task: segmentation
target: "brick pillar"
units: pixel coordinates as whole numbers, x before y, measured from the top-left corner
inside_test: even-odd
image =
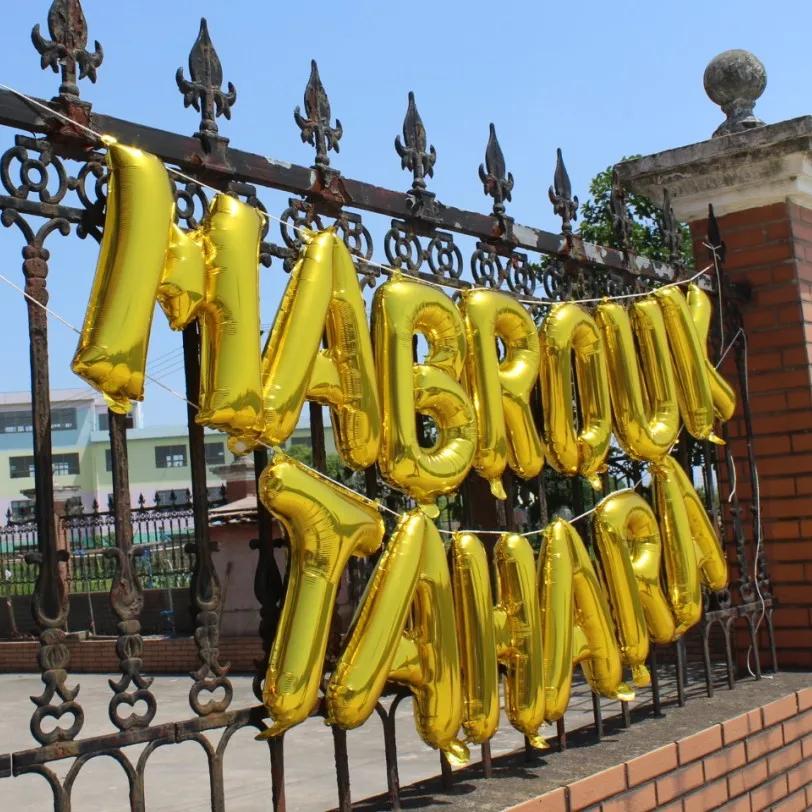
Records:
[[[747,336],[750,403],[761,500],[763,541],[777,606],[774,615],[779,666],[812,668],[812,161],[812,117],[804,117],[653,155],[618,165],[626,185],[656,200],[664,186],[671,192],[677,217],[690,224],[698,268],[707,263],[706,234],[707,204],[712,202],[727,251],[725,270],[732,282],[748,285],[751,299],[740,304]],[[730,447],[736,461],[737,485],[751,565],[754,554],[751,518],[755,491],[748,470],[745,429],[741,405],[728,425]],[[736,367],[731,354],[722,368],[726,379],[737,382]]]

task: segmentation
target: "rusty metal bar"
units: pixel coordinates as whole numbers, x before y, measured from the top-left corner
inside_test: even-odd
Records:
[[[603,739],[604,731],[604,727],[602,715],[602,710],[600,704],[600,696],[592,690],[591,694],[593,714],[595,725],[596,737],[599,742]]]
[[[200,390],[200,339],[198,323],[194,322],[183,330],[183,347],[187,405],[187,426],[189,441],[194,527],[194,541],[188,550],[194,553],[194,566],[191,583],[191,597],[195,619],[195,641],[201,666],[193,673],[194,680],[189,693],[189,704],[195,712],[203,716],[213,713],[221,713],[227,709],[233,697],[233,687],[227,676],[229,666],[219,663],[219,635],[221,606],[221,586],[212,558],[212,548],[208,524],[208,494],[203,427],[197,423],[197,401]],[[221,698],[202,701],[201,694],[209,696],[217,689],[224,690]]]
[[[675,647],[676,656],[675,671],[677,689],[678,705],[681,707],[686,704],[685,679],[685,660],[684,637],[682,637],[677,640]]]
[[[493,775],[491,750],[490,741],[486,741],[480,745],[481,755],[481,760],[484,777],[490,779]]]
[[[649,669],[651,677],[652,704],[653,712],[653,717],[658,718],[663,717],[659,684],[659,676],[657,660],[657,646],[653,641],[650,645],[649,664]]]
[[[225,190],[230,182],[237,180],[310,197],[317,203],[321,200],[327,209],[336,210],[335,190],[325,191],[313,169],[270,159],[265,156],[226,147],[220,161],[206,151],[198,138],[181,135],[91,111],[82,123],[97,132],[113,136],[123,143],[143,149],[214,187]],[[512,223],[512,240],[504,241],[499,218],[440,204],[431,225],[488,241],[508,251],[518,248],[557,256],[635,276],[652,276],[666,282],[675,279],[676,269],[665,264],[614,249],[585,242],[575,235],[566,236]],[[29,131],[47,133],[54,142],[75,155],[88,149],[89,136],[57,119],[48,120],[48,115],[10,91],[0,90],[0,124]],[[413,218],[407,194],[339,176],[341,206],[356,208],[403,220]]]
[[[564,717],[563,716],[556,721],[556,728],[558,740],[558,749],[560,753],[567,749],[567,735]]]

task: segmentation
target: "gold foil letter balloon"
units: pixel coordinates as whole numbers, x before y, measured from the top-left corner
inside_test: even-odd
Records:
[[[557,519],[544,529],[541,554],[538,562],[540,599],[544,648],[544,682],[546,690],[546,717],[548,721],[556,720],[564,714],[570,699],[573,664],[579,662],[593,690],[607,697],[628,700],[634,698],[634,692],[622,682],[622,663],[608,604],[585,546],[573,526],[561,519]]]
[[[152,316],[169,243],[174,209],[174,199],[166,171],[159,159],[136,149],[113,144],[108,147],[106,159],[110,171],[106,220],[95,277],[78,347],[72,363],[73,371],[102,393],[113,411],[121,413],[130,411],[130,400],[143,400],[145,364]]]
[[[699,340],[705,363],[705,368],[708,376],[713,404],[716,415],[723,421],[730,420],[736,410],[736,393],[730,385],[721,375],[708,357],[707,344],[712,311],[712,305],[708,296],[695,284],[688,285],[687,303]]]
[[[497,730],[499,721],[499,681],[494,623],[494,610],[487,559],[484,547],[475,534],[464,532],[455,535],[452,542],[454,599],[457,627],[457,637],[460,649],[464,703],[463,725],[467,740],[472,743],[482,743],[490,739]]]
[[[598,305],[596,318],[602,332],[607,353],[609,385],[616,436],[626,452],[637,459],[656,460],[667,454],[675,441],[679,430],[679,410],[673,373],[664,321],[657,302],[652,299],[636,302],[629,311],[617,303],[607,302]],[[634,345],[636,337],[639,356]]]
[[[380,439],[380,411],[371,342],[364,305],[351,255],[332,228],[319,233],[306,233],[301,255],[292,272],[263,355],[262,375],[266,426],[262,439],[273,446],[283,443],[295,428],[306,398],[330,406],[337,449],[347,464],[358,469],[373,464],[378,454]],[[328,348],[319,349],[324,335]]]
[[[657,512],[662,533],[668,597],[677,623],[675,638],[700,621],[702,612],[702,599],[700,578],[710,590],[722,590],[727,584],[728,577],[726,561],[715,531],[698,495],[683,469],[672,457],[666,457],[651,468]]]
[[[621,653],[624,664],[631,667],[635,684],[641,686],[649,684],[650,678],[645,663],[649,649],[649,635],[656,643],[668,643],[674,639],[675,627],[669,604],[660,587],[661,538],[655,515],[650,507],[640,495],[630,492],[619,492],[610,495],[600,502],[594,515],[594,530],[610,602],[617,625]]]
[[[236,434],[257,436],[262,420],[259,369],[258,255],[261,225],[258,211],[226,195],[216,195],[200,228],[187,234],[173,224],[174,200],[166,170],[157,158],[133,148],[111,144],[108,150],[110,177],[106,223],[88,310],[72,367],[75,372],[104,394],[112,411],[125,412],[131,400],[142,400],[147,349],[155,301],[159,301],[174,329],[182,329],[198,318],[201,338],[201,384],[197,422]]]
[[[541,353],[540,376],[548,461],[559,471],[570,476],[578,474],[587,477],[596,489],[600,487],[599,473],[603,468],[611,433],[611,415],[605,353],[602,336],[593,318],[580,306],[570,303],[554,305],[539,331]],[[577,410],[573,408],[573,354],[578,387]]]
[[[475,290],[462,293],[468,349],[466,360],[466,378],[472,397],[478,425],[478,442],[474,465],[477,471],[490,482],[492,492],[500,499],[506,499],[501,477],[507,463],[520,477],[529,478],[538,475],[543,464],[544,452],[530,409],[530,394],[537,381],[540,355],[536,328],[528,312],[512,297],[498,291]],[[505,344],[504,358],[500,361],[497,351],[497,338]]]
[[[543,634],[533,551],[527,539],[517,534],[502,534],[494,549],[499,589],[499,603],[494,612],[499,660],[506,666],[505,689],[505,710],[513,726],[524,734],[533,747],[543,749],[549,745],[538,731],[545,718],[544,659],[542,649]]]
[[[662,311],[667,330],[677,383],[678,399],[683,421],[689,433],[697,439],[707,439],[716,443],[722,442],[713,434],[714,409],[709,379],[706,368],[705,354],[683,293],[676,287],[658,289],[654,294]]]
[[[351,555],[366,556],[379,549],[384,533],[383,523],[374,503],[335,485],[292,459],[278,455],[260,476],[259,495],[266,508],[283,523],[290,540],[289,581],[281,616],[271,651],[263,689],[263,701],[273,720],[272,726],[261,734],[260,739],[275,736],[306,719],[316,705],[335,601],[341,576]]]
[[[464,329],[460,314],[451,299],[439,290],[416,282],[393,278],[377,290],[373,306],[373,336],[383,419],[379,466],[384,477],[418,501],[431,516],[437,515],[435,498],[456,491],[471,467],[476,446],[476,424],[473,406],[459,379],[462,372],[466,349]],[[436,425],[437,439],[430,448],[421,448],[418,438],[415,412],[430,416]],[[424,335],[430,348],[423,363],[414,363],[412,344],[415,333]]]
[[[372,712],[388,679],[407,686],[413,692],[416,728],[426,744],[444,751],[450,759],[460,762],[468,760],[468,750],[456,737],[464,714],[450,577],[443,544],[435,527],[420,510],[405,515],[379,561],[353,625],[348,643],[329,682],[326,697],[329,721],[347,729],[361,725]]]
[[[211,202],[206,218],[197,233],[186,235],[174,230],[165,273],[158,291],[158,298],[174,329],[185,327],[196,317],[199,322],[201,351],[201,375],[197,422],[229,433],[234,437],[256,437],[262,428],[262,403],[260,383],[259,253],[262,219],[256,209],[228,195],[218,194]],[[183,276],[200,277],[197,268],[200,261],[193,253],[196,248],[205,257],[205,295],[201,300],[195,297],[196,285],[185,288]],[[180,314],[176,299],[180,299],[184,314]],[[183,257],[181,263],[175,264],[177,256]]]
[[[414,695],[414,712],[416,727],[422,739],[431,746],[442,750],[453,763],[466,763],[469,758],[468,748],[457,737],[463,716],[463,701],[451,582],[446,553],[442,540],[433,522],[426,520],[420,571],[413,598],[411,625],[402,638],[393,663],[391,678],[409,687]]]
[[[358,728],[371,715],[389,677],[411,606],[420,567],[427,519],[419,510],[402,516],[377,563],[366,590],[363,601],[352,623],[347,642],[329,682],[326,693],[327,721],[346,729]]]

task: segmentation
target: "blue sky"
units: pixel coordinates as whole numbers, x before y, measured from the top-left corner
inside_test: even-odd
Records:
[[[184,107],[173,78],[197,35],[200,16],[206,16],[227,80],[236,84],[238,95],[231,122],[220,119],[222,133],[236,146],[282,160],[311,164],[312,148],[301,143],[291,112],[301,101],[311,58],[317,59],[334,111],[345,127],[340,154],[330,159],[344,174],[401,190],[410,185],[391,144],[401,128],[408,91],[413,90],[430,139],[439,154],[430,187],[444,203],[480,210],[489,208],[476,174],[493,120],[516,186],[508,210],[520,223],[558,230],[545,192],[552,178],[556,147],[562,146],[575,191],[584,201],[591,176],[623,155],[654,152],[706,139],[722,119],[721,111],[706,98],[701,83],[705,65],[718,52],[735,46],[752,50],[768,68],[768,85],[756,111],[768,123],[802,115],[812,108],[808,38],[812,23],[812,4],[808,0],[656,3],[586,0],[578,4],[521,1],[497,3],[470,0],[288,4],[255,0],[162,0],[84,0],[91,41],[98,39],[106,51],[96,86],[83,80],[80,92],[98,111],[191,135],[197,127],[197,113]],[[58,76],[40,70],[29,32],[38,21],[45,32],[49,0],[30,0],[3,8],[1,82],[46,99],[57,92]],[[93,242],[49,237],[51,306],[76,324],[81,322],[98,250]],[[2,390],[26,389],[29,383],[24,304],[19,294],[2,287],[0,293]],[[151,351],[153,369],[172,386],[183,387],[178,363],[181,342],[156,315]],[[52,386],[63,387],[80,383],[68,368],[76,337],[55,321],[50,326]],[[183,421],[186,410],[162,391],[148,385],[145,412],[148,425]],[[22,280],[18,230],[0,229],[0,263],[6,275]],[[263,271],[263,323],[272,319],[284,279],[280,264]],[[284,197],[271,193],[263,200],[277,214],[286,205]],[[370,223],[376,237],[386,224]],[[8,129],[3,149],[13,141]]]

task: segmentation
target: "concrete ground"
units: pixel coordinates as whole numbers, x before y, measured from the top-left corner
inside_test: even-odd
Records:
[[[485,782],[477,765],[478,748],[473,749],[474,764],[455,773],[452,793],[443,793],[438,782],[426,781],[439,773],[439,756],[420,741],[414,730],[409,700],[402,703],[397,714],[398,766],[405,808],[497,810],[568,780],[572,780],[711,724],[812,682],[808,674],[780,674],[773,680],[740,682],[733,693],[721,687],[713,700],[704,699],[704,685],[696,680],[687,708],[666,707],[668,720],[652,720],[648,712],[627,731],[609,725],[603,746],[595,748],[591,693],[579,682],[565,720],[569,732],[589,725],[582,734],[570,734],[572,749],[525,762],[521,736],[504,722],[491,743],[497,777]],[[288,809],[297,812],[332,809],[337,801],[331,736],[319,719],[312,719],[285,735],[285,766]],[[210,808],[208,774],[203,748],[194,741],[159,748],[150,756],[146,772],[146,808],[152,812],[182,812]],[[237,732],[227,746],[224,759],[226,807],[230,812],[270,809],[271,796],[268,746],[253,740],[253,728]],[[384,797],[376,797],[386,792],[385,763],[380,722],[374,716],[365,726],[348,734],[352,797],[359,807],[367,810],[388,808]],[[72,812],[128,810],[127,784],[120,766],[110,758],[96,758],[82,768],[74,786]],[[0,724],[0,754],[32,747],[28,724],[33,706],[27,697],[41,690],[37,674],[0,675],[3,715]],[[28,775],[0,780],[0,809],[52,810],[52,794],[42,776]],[[106,713],[111,691],[102,675],[80,675],[68,684],[81,683],[80,700],[86,714],[82,739],[112,731]],[[156,677],[152,690],[159,701],[155,724],[192,718],[187,699],[189,677]],[[234,709],[255,705],[248,677],[234,677]],[[673,697],[674,686],[667,676],[674,668],[662,667],[663,692]],[[619,703],[601,700],[605,718],[620,714]],[[66,775],[71,759],[51,764],[59,776]],[[135,763],[145,745],[127,747],[129,759]],[[639,700],[649,702],[649,690],[641,690]],[[217,730],[208,737],[216,745],[220,735]],[[554,737],[554,728],[543,732]]]

